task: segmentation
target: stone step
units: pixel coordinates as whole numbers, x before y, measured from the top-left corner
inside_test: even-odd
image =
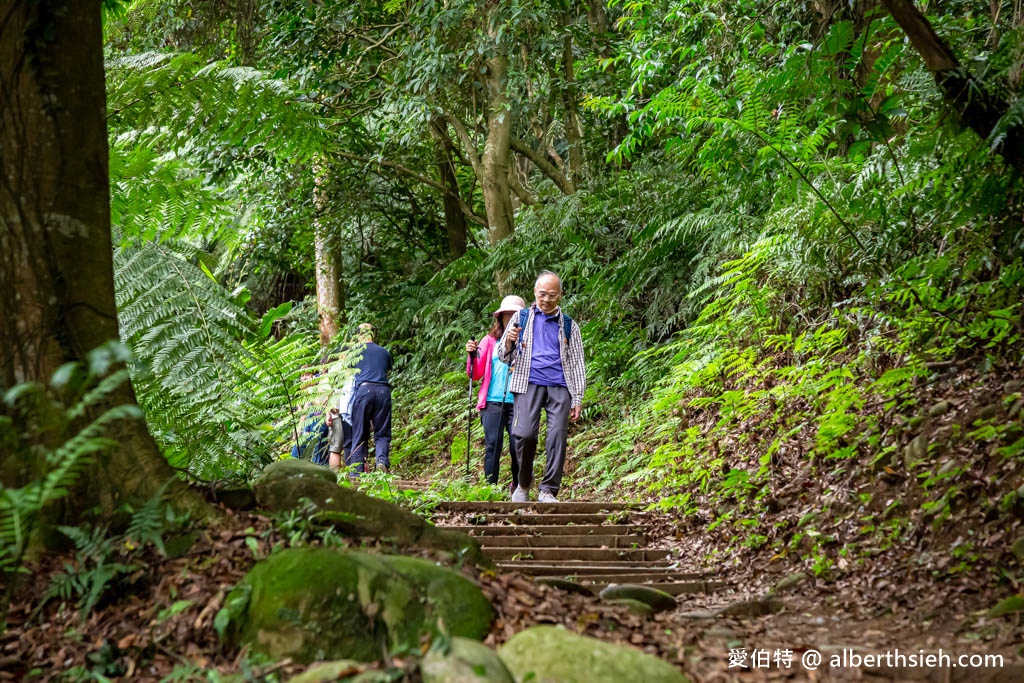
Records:
[[[664,560],[670,555],[670,551],[641,548],[633,549],[555,547],[541,548],[504,547],[492,547],[484,549],[484,554],[495,561],[506,561],[515,559],[552,561],[577,560],[589,561],[600,560],[620,560],[643,561]]]
[[[518,536],[480,537],[480,545],[486,552],[489,547],[510,547],[527,548],[550,547],[571,547],[616,548],[629,549],[640,548],[646,544],[646,537],[639,535],[584,535],[580,536],[559,535],[555,536]]]
[[[469,519],[471,526],[524,525],[549,525],[556,526],[579,525],[601,525],[608,521],[609,514],[589,513],[564,514],[531,513],[522,511],[516,514],[502,513],[481,513]],[[617,523],[624,523],[629,520],[618,518],[626,513],[615,513]],[[440,526],[444,526],[443,522]]]
[[[444,528],[465,533],[475,537],[519,536],[568,535],[643,534],[643,527],[636,525],[538,525],[534,524],[522,525],[508,524],[504,525],[468,525],[446,526]]]
[[[507,501],[447,501],[439,503],[436,509],[445,512],[496,513],[510,513],[516,511],[535,511],[540,513],[559,514],[593,513],[602,512],[612,513],[624,510],[640,510],[643,506],[627,503],[597,502],[581,502],[569,501],[553,503],[540,503],[536,502],[518,503]]]
[[[566,572],[563,568],[547,569],[538,568],[524,571],[516,565],[500,565],[503,567],[508,566],[510,571],[519,571],[537,578],[559,578],[573,580],[583,583],[592,584],[628,583],[635,584],[648,584],[655,583],[705,581],[704,577],[697,573],[664,571],[660,572],[644,571],[638,567],[627,567],[613,572],[607,568],[598,568],[591,570],[575,570]]]
[[[507,571],[514,571],[528,575],[564,577],[569,576],[631,574],[643,573],[660,573],[664,576],[675,571],[667,561],[644,562],[630,561],[572,561],[550,562],[535,562],[527,560],[510,562],[497,562],[498,568]],[[685,572],[682,578],[690,578]],[[696,574],[693,578],[704,578]]]

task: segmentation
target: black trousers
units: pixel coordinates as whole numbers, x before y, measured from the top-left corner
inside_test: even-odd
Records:
[[[392,434],[392,404],[390,387],[382,384],[363,383],[357,388],[351,405],[352,427],[352,448],[350,461],[345,464],[352,466],[356,472],[363,472],[372,427],[375,446],[376,463],[390,468],[390,445]]]
[[[519,461],[517,451],[517,440],[512,434],[511,430],[514,411],[512,402],[487,402],[480,415],[484,430],[485,440],[485,449],[484,468],[486,481],[491,484],[497,484],[499,479],[500,462],[505,432],[509,437],[509,451],[511,459],[512,485],[512,491],[518,485],[519,469]]]

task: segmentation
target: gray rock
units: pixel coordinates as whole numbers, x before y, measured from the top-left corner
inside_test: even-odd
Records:
[[[941,416],[945,414],[949,411],[950,405],[947,400],[941,400],[931,405],[928,409],[927,414],[928,418],[933,418]]]
[[[1009,395],[1015,394],[1021,392],[1024,387],[1024,382],[1017,380],[1010,380],[1004,383],[1003,388],[1004,394]]]
[[[283,550],[256,564],[227,598],[215,621],[232,644],[244,644],[274,659],[291,658],[301,663],[335,658],[374,662],[392,650],[418,650],[422,638],[442,633],[480,639],[488,632],[494,609],[476,585],[459,574],[428,561],[402,556],[375,555],[327,548],[294,548]]]
[[[421,672],[423,683],[514,683],[513,677],[499,656],[488,647],[476,641],[458,637],[451,639],[449,651],[444,653],[438,650],[431,650],[421,661]]]
[[[978,413],[978,419],[983,420],[990,420],[996,418],[1000,413],[1003,407],[998,403],[994,403],[983,406]]]
[[[772,590],[772,593],[783,593],[805,582],[810,576],[804,572],[798,572],[789,575],[778,582]]]
[[[904,449],[904,465],[907,470],[912,469],[915,463],[925,459],[928,454],[928,437],[924,434],[920,434],[913,439]]]
[[[1011,551],[1017,560],[1019,564],[1024,565],[1024,537],[1020,537],[1011,545]]]
[[[600,596],[604,601],[623,600],[633,600],[641,602],[649,606],[655,612],[665,611],[674,609],[678,606],[675,597],[662,591],[647,586],[632,584],[610,584],[600,592]]]
[[[651,683],[688,683],[689,679],[671,664],[632,648],[578,635],[559,627],[535,626],[518,633],[500,649],[499,654],[518,683],[620,683],[628,681]]]

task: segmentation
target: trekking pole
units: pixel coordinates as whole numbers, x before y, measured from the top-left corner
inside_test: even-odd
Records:
[[[473,382],[472,375],[474,370],[473,363],[477,354],[476,350],[469,353],[469,363],[470,368],[469,377],[469,388],[468,395],[469,403],[467,419],[466,473],[465,477],[468,483],[470,477],[470,459],[471,437],[472,411],[474,403],[473,400]]]

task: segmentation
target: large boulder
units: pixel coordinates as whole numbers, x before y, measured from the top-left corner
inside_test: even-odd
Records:
[[[675,667],[659,659],[627,646],[622,646],[575,634],[560,627],[536,626],[518,633],[500,649],[499,654],[518,683],[619,683],[626,681],[642,681],[646,683],[688,683],[688,679]]]
[[[336,658],[373,662],[392,652],[418,652],[422,638],[442,634],[480,639],[487,634],[493,613],[490,603],[474,583],[453,571],[424,560],[400,556],[377,555],[327,548],[296,548],[284,550],[256,564],[229,595],[217,623],[232,644],[248,644],[252,649],[275,659],[289,657],[302,663]]]
[[[320,523],[331,524],[347,535],[385,539],[404,546],[418,546],[446,551],[480,566],[490,566],[475,540],[466,534],[437,528],[411,512],[391,503],[361,493],[353,489],[339,486],[336,482],[336,476],[330,469],[297,459],[282,459],[269,464],[254,482],[253,487],[257,502],[260,506],[273,512],[283,512],[296,509],[304,498],[313,506],[312,518]]]
[[[497,654],[484,644],[473,640],[456,637],[451,640],[447,653],[436,649],[429,651],[420,664],[423,683],[514,683],[513,677]]]

